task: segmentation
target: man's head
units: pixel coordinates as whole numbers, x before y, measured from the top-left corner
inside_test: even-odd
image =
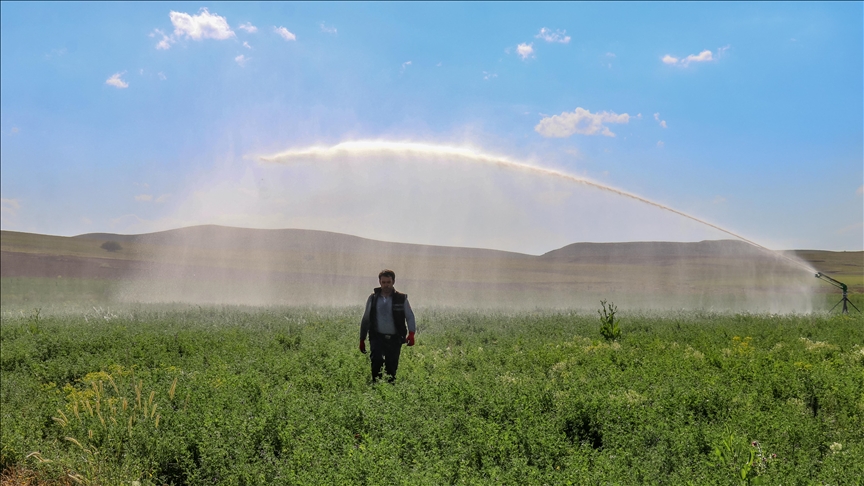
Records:
[[[395,272],[391,270],[386,269],[379,272],[379,283],[383,294],[388,295],[393,292],[393,287],[395,280]]]

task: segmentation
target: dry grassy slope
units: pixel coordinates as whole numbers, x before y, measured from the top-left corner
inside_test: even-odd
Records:
[[[216,268],[238,272],[253,272],[319,276],[367,277],[383,267],[398,269],[401,275],[423,275],[425,280],[438,281],[557,284],[603,283],[635,285],[664,282],[671,286],[702,286],[734,287],[744,282],[767,278],[766,285],[777,275],[800,270],[782,268],[775,257],[740,241],[710,241],[694,243],[650,242],[611,243],[577,243],[537,256],[492,250],[391,243],[330,232],[291,229],[267,230],[203,226],[139,235],[90,234],[73,237],[62,237],[3,231],[0,246],[4,254],[4,263],[15,261],[17,254],[61,256],[69,266],[80,259],[82,264],[115,267],[127,272],[138,271],[143,265],[160,264],[182,273],[183,268]],[[788,253],[808,261],[818,270],[845,282],[856,290],[864,286],[864,252],[837,252],[803,250]],[[112,253],[101,249],[99,245],[108,240],[119,241],[124,249]]]
[[[836,252],[817,250],[794,250],[787,253],[807,262],[816,269],[845,283],[860,292],[864,290],[864,251],[853,251]]]

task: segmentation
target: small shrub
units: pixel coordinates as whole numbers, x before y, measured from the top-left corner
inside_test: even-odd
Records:
[[[122,248],[122,247],[118,242],[114,241],[106,241],[99,247],[109,252],[115,252],[123,249]]]
[[[621,332],[618,325],[618,321],[615,317],[618,308],[612,303],[607,304],[605,300],[601,300],[602,309],[597,311],[601,322],[600,334],[608,341],[614,341],[620,338]]]

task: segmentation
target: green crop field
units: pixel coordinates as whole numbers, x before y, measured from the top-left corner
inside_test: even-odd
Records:
[[[791,316],[701,313],[620,315],[620,339],[604,340],[597,315],[560,312],[505,314],[418,309],[418,345],[404,349],[396,385],[369,385],[368,358],[356,351],[360,308],[203,307],[166,304],[92,308],[69,313],[14,309],[4,303],[0,335],[2,347],[2,435],[0,460],[7,476],[53,484],[561,484],[860,484],[864,471],[864,323],[861,314]]]

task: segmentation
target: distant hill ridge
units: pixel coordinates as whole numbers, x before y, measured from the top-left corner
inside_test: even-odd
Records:
[[[273,251],[299,250],[334,251],[349,253],[367,253],[379,251],[392,255],[421,253],[427,255],[473,257],[488,256],[517,258],[521,257],[538,258],[534,255],[491,249],[456,247],[388,242],[328,231],[299,229],[259,229],[230,227],[215,225],[200,225],[150,233],[127,235],[107,233],[93,233],[78,235],[73,238],[138,243],[171,246],[189,246],[197,248],[235,250],[243,249]],[[576,259],[632,255],[650,255],[654,257],[670,257],[737,254],[765,255],[765,251],[742,241],[730,240],[711,240],[698,242],[664,242],[574,243],[539,256],[544,259]]]
[[[189,246],[204,249],[237,250],[291,251],[303,250],[308,251],[348,253],[373,253],[380,252],[392,255],[408,255],[419,253],[430,256],[435,255],[469,257],[531,257],[525,254],[491,249],[455,247],[388,242],[339,233],[318,230],[296,229],[264,229],[242,228],[213,225],[200,225],[157,232],[133,235],[124,235],[105,233],[94,233],[78,235],[73,238],[85,239],[108,240],[168,246]]]

